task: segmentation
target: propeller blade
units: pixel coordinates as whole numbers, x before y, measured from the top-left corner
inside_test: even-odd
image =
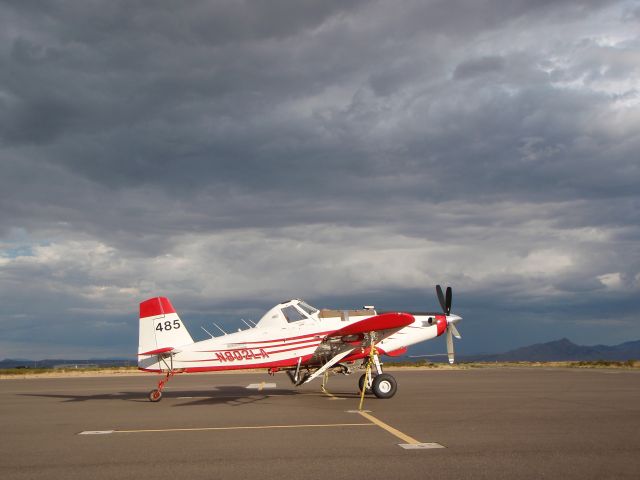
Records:
[[[454,337],[458,338],[456,339],[461,339],[461,335],[455,326],[455,325],[451,323],[451,324],[448,325],[448,328],[452,330],[451,331]]]
[[[454,351],[452,333],[451,329],[448,326],[446,332],[447,351],[448,359],[450,364],[454,364]]]
[[[446,303],[445,301],[446,308],[446,312],[447,316],[449,314],[451,310],[452,298],[452,291],[451,287],[447,287],[446,294]]]
[[[442,289],[440,285],[436,285],[436,290],[438,299],[442,309],[446,314],[446,307],[445,298],[443,294]]]

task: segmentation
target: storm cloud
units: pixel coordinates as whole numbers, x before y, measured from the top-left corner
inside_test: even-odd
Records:
[[[493,351],[566,336],[579,343],[614,343],[640,338],[640,61],[639,10],[635,2],[617,1],[319,1],[124,2],[0,2],[0,235],[0,357],[132,355],[137,341],[137,302],[154,295],[168,295],[193,331],[213,321],[238,328],[240,317],[256,319],[274,303],[297,296],[320,306],[344,308],[374,303],[381,308],[436,309],[435,283],[452,284],[455,312],[463,316],[461,352]],[[424,349],[443,350],[433,342]]]

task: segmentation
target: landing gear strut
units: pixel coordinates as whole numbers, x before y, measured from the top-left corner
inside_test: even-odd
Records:
[[[160,380],[158,384],[158,388],[153,390],[149,393],[148,397],[151,402],[157,402],[161,400],[162,396],[162,391],[164,386],[175,373],[175,371],[171,370],[167,372],[167,373],[164,379]]]
[[[161,400],[162,396],[162,391],[166,383],[175,375],[176,371],[173,367],[173,356],[170,357],[170,364],[167,364],[165,357],[158,357],[167,367],[167,372],[165,377],[158,382],[158,387],[150,392],[149,391],[148,397],[151,402],[157,402]]]

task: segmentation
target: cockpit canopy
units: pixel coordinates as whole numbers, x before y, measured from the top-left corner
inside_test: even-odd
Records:
[[[279,325],[284,326],[288,324],[305,320],[318,321],[318,310],[300,299],[294,299],[277,305],[270,310],[262,317],[258,323],[259,327],[268,326],[275,326]]]

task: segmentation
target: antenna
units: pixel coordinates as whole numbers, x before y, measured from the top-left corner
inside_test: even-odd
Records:
[[[240,320],[251,329],[252,327],[252,325],[251,325],[246,321],[243,319]]]
[[[212,322],[214,326],[215,326],[225,335],[227,335],[227,331],[226,333],[219,325],[214,322]]]
[[[206,333],[210,335],[211,338],[214,338],[214,336],[206,329],[202,326],[201,327]]]

